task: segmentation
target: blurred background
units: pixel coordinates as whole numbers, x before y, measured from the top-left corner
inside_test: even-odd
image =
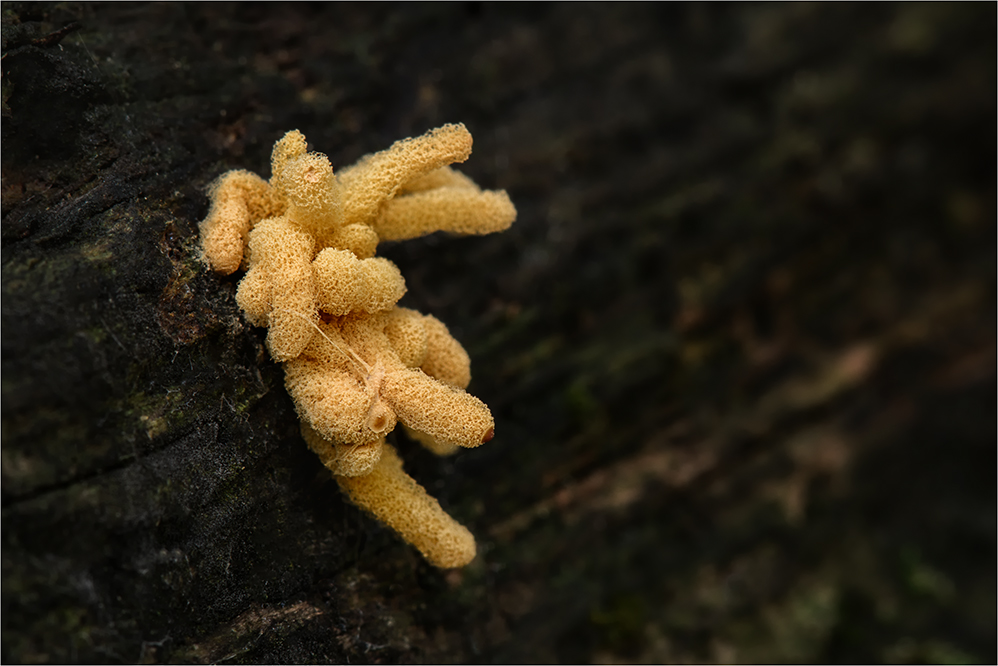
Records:
[[[996,657],[996,9],[994,4],[268,4],[3,3],[2,163],[3,653],[4,662],[463,662],[536,663],[809,662],[995,663]],[[520,214],[511,231],[483,239],[434,236],[378,248],[400,267],[410,289],[401,304],[441,318],[472,355],[472,392],[490,405],[498,425],[493,442],[442,460],[394,433],[407,470],[478,537],[479,556],[463,571],[437,571],[387,529],[349,505],[301,438],[282,374],[234,303],[238,275],[218,278],[197,261],[197,225],[207,212],[206,186],[223,171],[242,167],[268,178],[272,143],[295,127],[338,168],[446,122],[465,122],[475,139],[473,156],[460,168],[485,188],[507,189]]]

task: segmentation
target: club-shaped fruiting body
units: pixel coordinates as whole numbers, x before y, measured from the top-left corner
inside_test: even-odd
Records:
[[[403,471],[401,461],[384,437],[400,422],[418,442],[441,455],[490,440],[495,430],[489,407],[465,391],[471,378],[469,356],[440,320],[396,305],[405,292],[405,282],[394,263],[374,256],[379,241],[413,238],[438,231],[466,234],[488,234],[509,228],[517,214],[505,191],[484,191],[449,165],[469,158],[472,135],[461,125],[446,125],[366,157],[335,175],[326,155],[308,151],[304,135],[293,130],[274,145],[270,182],[245,171],[232,171],[217,179],[210,191],[212,206],[201,227],[203,255],[214,270],[225,275],[245,267],[236,299],[250,323],[268,328],[267,347],[273,359],[285,365],[286,385],[302,421],[302,434],[350,499],[395,530],[437,567],[465,566],[475,555],[474,537]]]

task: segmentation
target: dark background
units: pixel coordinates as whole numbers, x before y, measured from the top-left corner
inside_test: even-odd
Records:
[[[996,661],[996,44],[996,4],[538,5],[41,4],[3,3],[2,166],[2,654],[4,662],[680,662],[983,662]],[[404,304],[445,320],[473,357],[473,391],[490,405],[498,423],[495,441],[451,459],[437,459],[395,433],[407,470],[478,536],[479,556],[463,571],[437,571],[386,529],[348,504],[302,439],[281,373],[233,302],[238,276],[216,278],[197,261],[197,225],[207,212],[206,185],[228,168],[247,168],[268,178],[271,146],[297,127],[336,167],[445,122],[465,122],[476,140],[464,170],[486,188],[507,188],[520,213],[511,231],[487,238],[434,237],[381,247],[408,279]]]

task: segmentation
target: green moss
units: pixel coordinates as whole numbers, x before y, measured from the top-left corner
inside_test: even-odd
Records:
[[[916,549],[910,547],[902,553],[901,564],[903,578],[910,592],[918,596],[925,597],[940,603],[947,604],[955,598],[956,590],[954,583],[945,575],[927,564],[920,556]]]

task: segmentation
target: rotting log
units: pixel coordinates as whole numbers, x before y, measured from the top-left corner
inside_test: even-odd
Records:
[[[386,10],[342,5],[9,3],[3,4],[2,241],[2,655],[5,662],[256,662],[995,661],[995,652],[995,4],[401,6]],[[480,556],[464,571],[438,572],[387,530],[349,506],[302,439],[280,372],[234,303],[237,276],[218,278],[196,260],[197,223],[206,214],[205,186],[227,168],[246,168],[266,176],[271,145],[296,127],[337,166],[448,121],[466,122],[476,141],[465,171],[486,188],[507,188],[520,213],[513,230],[487,239],[434,237],[383,248],[408,280],[405,304],[444,320],[472,355],[473,390],[497,415],[496,439],[451,459],[437,459],[395,434],[408,471],[479,537]]]

